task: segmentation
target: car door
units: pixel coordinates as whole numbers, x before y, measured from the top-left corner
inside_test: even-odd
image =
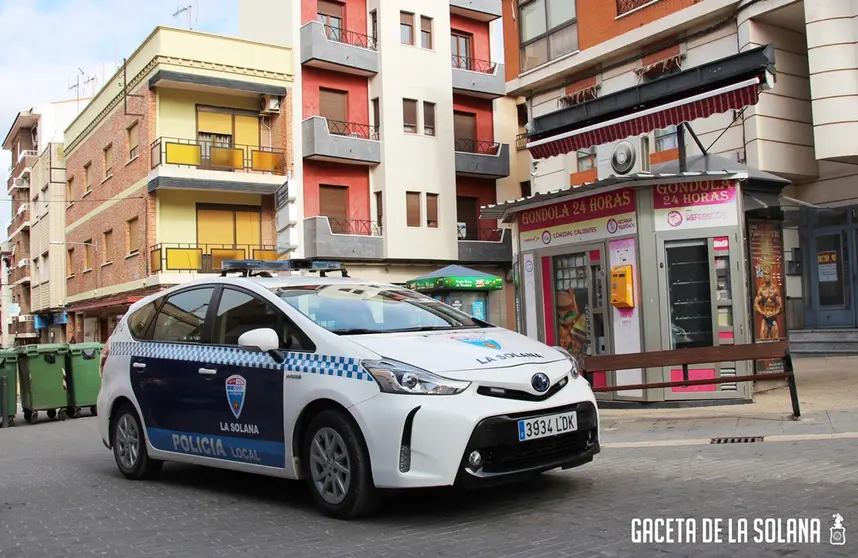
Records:
[[[278,363],[268,354],[254,349],[240,347],[238,341],[242,334],[260,328],[271,328],[278,332],[280,347],[284,352],[304,349],[310,341],[294,328],[282,311],[256,293],[236,286],[224,286],[220,292],[213,316],[212,342],[216,350],[223,356],[216,365],[216,381],[208,385],[206,395],[208,424],[197,426],[208,431],[216,425],[229,460],[256,465],[280,468],[285,468],[286,450],[284,430],[284,365]]]
[[[210,441],[204,441],[194,426],[197,416],[205,411],[205,400],[202,396],[203,388],[210,377],[199,373],[207,367],[206,358],[212,353],[209,349],[210,323],[206,321],[216,286],[199,286],[186,289],[167,295],[161,304],[145,338],[134,349],[130,360],[133,389],[143,412],[143,419],[149,441],[157,450],[211,456],[214,449]]]

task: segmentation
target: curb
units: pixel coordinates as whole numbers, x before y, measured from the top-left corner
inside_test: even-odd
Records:
[[[661,440],[630,442],[614,442],[602,443],[600,447],[609,449],[658,447],[681,446],[708,445],[712,444],[710,438],[697,438],[693,439]],[[841,433],[817,434],[779,435],[763,436],[763,442],[788,442],[818,440],[851,439],[858,439],[858,432],[845,432]]]

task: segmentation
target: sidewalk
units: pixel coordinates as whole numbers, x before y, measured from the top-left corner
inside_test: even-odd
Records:
[[[797,388],[802,415],[800,421],[793,420],[788,389],[785,387],[757,394],[753,404],[679,409],[618,410],[614,409],[601,410],[602,424],[602,438],[606,445],[654,442],[673,440],[701,440],[713,437],[778,436],[841,436],[847,433],[858,433],[858,357],[799,358],[795,360]]]

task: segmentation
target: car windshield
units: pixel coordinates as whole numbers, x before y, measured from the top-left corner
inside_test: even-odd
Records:
[[[322,327],[339,334],[364,334],[394,332],[465,329],[488,327],[484,323],[430,297],[402,288],[364,284],[330,284],[293,286],[274,288],[273,291],[287,303]]]

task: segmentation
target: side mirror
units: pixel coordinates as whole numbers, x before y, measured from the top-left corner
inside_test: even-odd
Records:
[[[266,352],[277,350],[280,343],[279,336],[274,329],[268,328],[259,328],[244,333],[239,337],[238,342],[239,346],[249,349],[254,349]]]

